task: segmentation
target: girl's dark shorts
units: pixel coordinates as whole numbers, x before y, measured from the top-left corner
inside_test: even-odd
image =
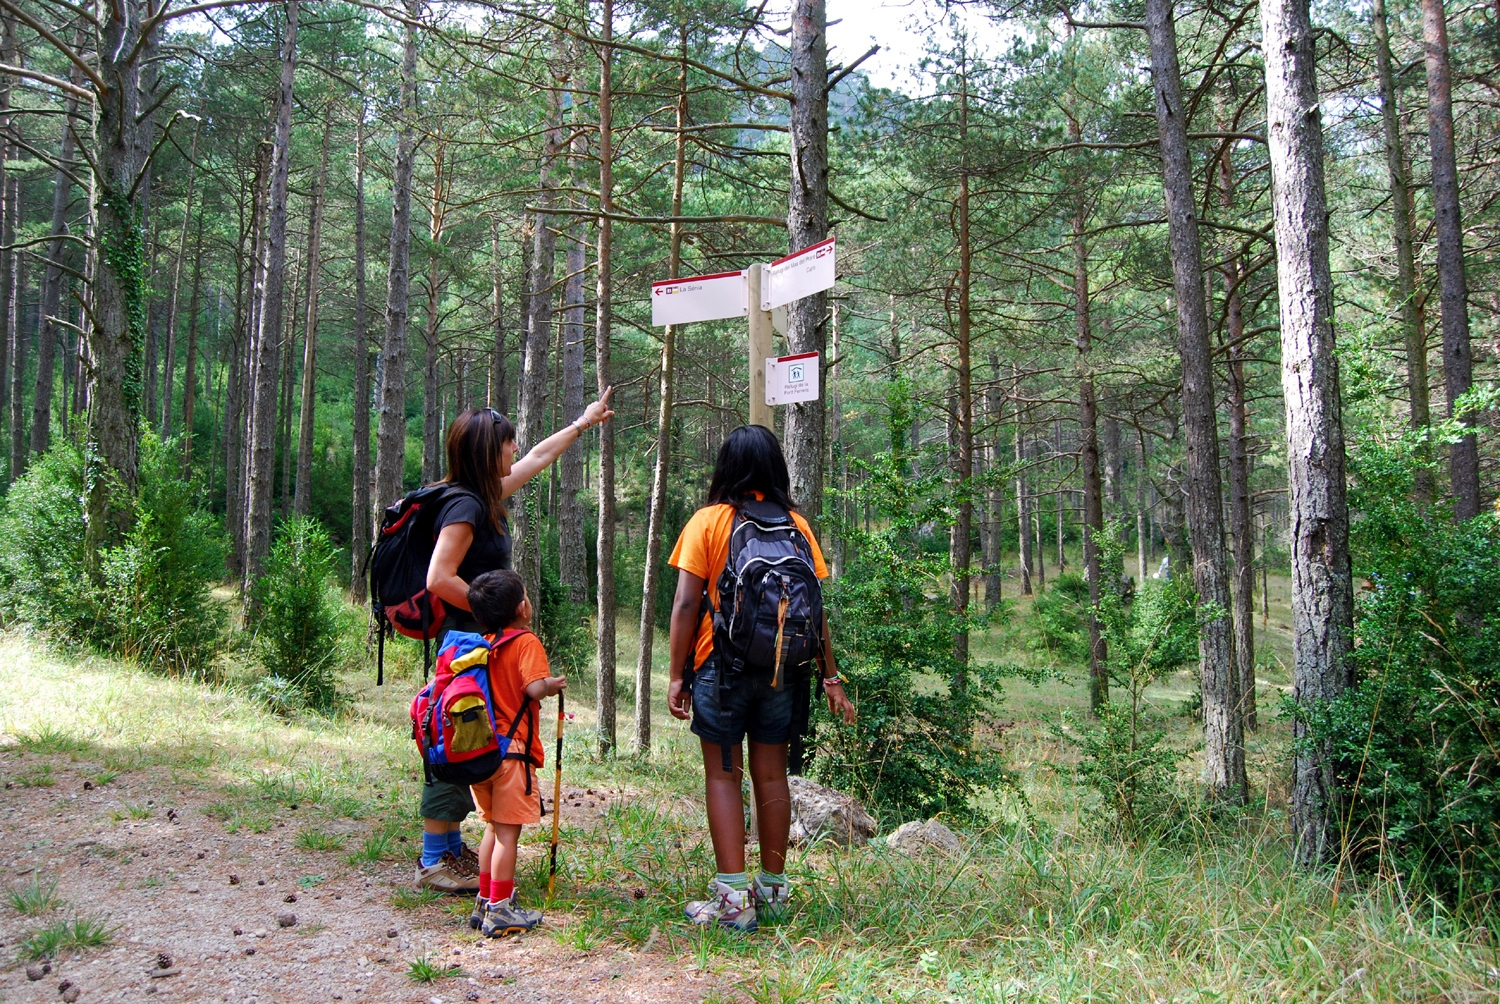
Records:
[[[719,689],[719,662],[715,654],[697,669],[692,686],[692,714],[691,731],[705,741],[738,746],[747,735],[752,742],[774,745],[790,742],[793,719],[793,689],[785,685],[778,691],[772,689],[770,677],[742,674]]]

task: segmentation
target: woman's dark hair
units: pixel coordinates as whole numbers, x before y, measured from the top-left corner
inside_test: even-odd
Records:
[[[797,507],[790,495],[790,480],[786,462],[780,443],[772,431],[760,425],[745,425],[730,431],[719,449],[708,493],[707,504],[734,504],[752,498],[754,492],[761,492],[766,499],[791,511]]]
[[[442,481],[468,488],[484,500],[496,532],[503,532],[501,518],[509,518],[503,502],[501,459],[504,443],[515,441],[515,429],[509,419],[491,408],[471,408],[458,415],[450,425],[446,436],[447,475]]]
[[[496,570],[477,575],[468,587],[467,596],[473,616],[486,633],[497,633],[508,627],[515,619],[526,595],[523,581],[518,574],[510,570]]]

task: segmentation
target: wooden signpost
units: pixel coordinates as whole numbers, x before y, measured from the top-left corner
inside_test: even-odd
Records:
[[[747,355],[750,423],[774,428],[773,406],[818,399],[821,391],[821,360],[817,352],[774,357],[774,330],[785,330],[785,307],[793,301],[833,287],[836,276],[836,241],[832,237],[768,264],[755,264],[741,271],[652,283],[652,325],[660,326],[744,316],[748,323]]]

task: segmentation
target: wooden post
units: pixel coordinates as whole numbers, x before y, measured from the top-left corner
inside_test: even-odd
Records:
[[[771,313],[760,309],[763,269],[762,264],[754,264],[749,267],[748,286],[749,327],[748,350],[749,397],[749,424],[762,426],[774,430],[773,409],[766,401],[766,383],[765,360],[773,354],[773,333]]]

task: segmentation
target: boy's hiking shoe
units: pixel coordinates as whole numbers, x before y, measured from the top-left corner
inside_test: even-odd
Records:
[[[416,889],[430,888],[435,891],[448,894],[473,893],[478,891],[478,874],[467,869],[459,858],[449,852],[445,852],[439,862],[430,866],[424,867],[419,864],[415,872],[414,883]]]
[[[463,844],[461,853],[458,856],[460,861],[468,871],[473,872],[476,876],[481,871],[479,859],[476,851],[467,844]]]
[[[469,918],[468,924],[471,929],[476,930],[481,929],[484,917],[487,909],[488,901],[476,895],[474,908]]]
[[[688,920],[697,925],[717,924],[721,927],[743,933],[750,933],[757,930],[757,914],[753,895],[750,889],[737,890],[716,880],[710,884],[710,900],[688,902],[685,912]]]
[[[772,922],[779,920],[785,912],[790,898],[790,883],[784,883],[779,885],[763,883],[761,875],[757,875],[752,883],[751,889],[753,901],[758,915]]]
[[[486,937],[501,938],[507,935],[527,932],[538,926],[543,921],[543,914],[539,911],[528,909],[518,906],[514,892],[509,899],[491,901],[485,911],[480,929]]]

